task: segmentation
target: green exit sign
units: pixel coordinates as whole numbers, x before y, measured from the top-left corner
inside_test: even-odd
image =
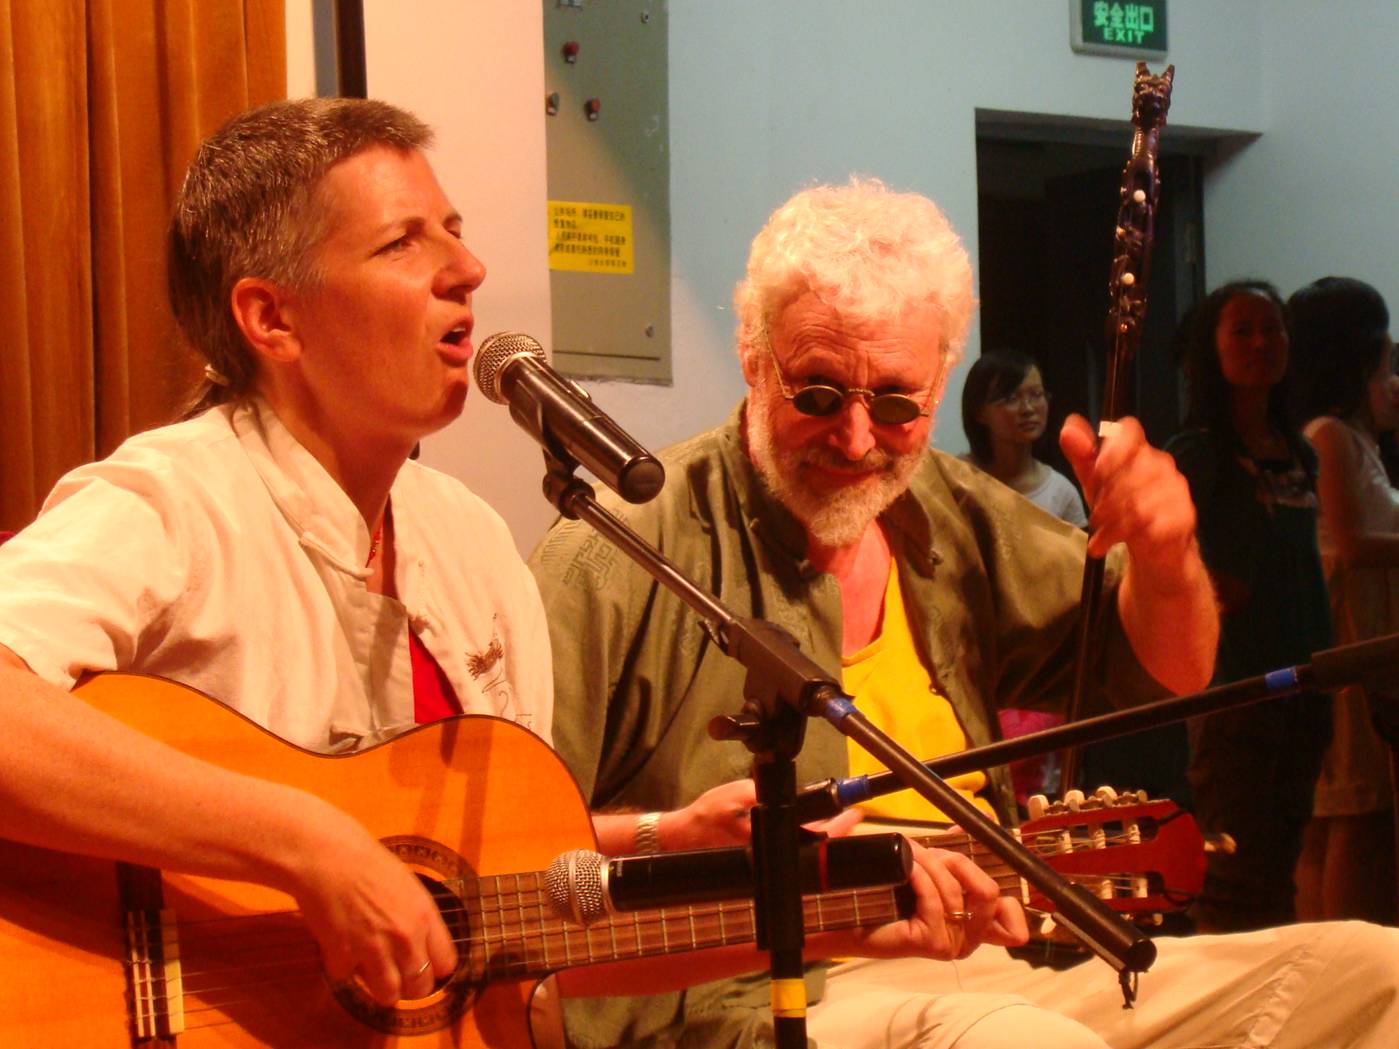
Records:
[[[1166,0],[1135,0],[1129,3],[1118,0],[1070,0],[1071,30],[1071,47],[1077,52],[1138,57],[1165,57],[1167,50],[1167,31]]]

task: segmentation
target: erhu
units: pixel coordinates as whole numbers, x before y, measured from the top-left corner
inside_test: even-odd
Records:
[[[1147,290],[1160,184],[1157,160],[1159,138],[1169,107],[1175,67],[1169,65],[1161,76],[1153,76],[1144,62],[1137,63],[1133,89],[1132,120],[1135,129],[1130,156],[1123,170],[1114,242],[1114,256],[1109,280],[1108,349],[1105,384],[1099,427],[1100,437],[1106,434],[1112,422],[1124,414],[1128,369],[1140,343],[1147,306]],[[1097,650],[1102,628],[1103,559],[1087,557],[1082,586],[1074,683],[1066,718],[1071,722],[1081,717],[1090,652]],[[1070,748],[1062,754],[1060,783],[1062,792],[1073,787],[1077,776],[1078,748]]]

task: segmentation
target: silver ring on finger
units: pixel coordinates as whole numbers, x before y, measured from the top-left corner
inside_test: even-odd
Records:
[[[949,922],[964,922],[970,920],[973,916],[972,912],[961,910],[948,911],[945,915],[945,920]]]
[[[410,978],[415,979],[426,973],[431,968],[431,960],[429,959],[411,973]]]

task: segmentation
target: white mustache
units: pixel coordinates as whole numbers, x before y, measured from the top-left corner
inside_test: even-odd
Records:
[[[895,464],[897,457],[883,449],[873,448],[858,460],[851,460],[837,450],[824,447],[815,447],[802,450],[800,454],[800,461],[808,464],[836,469],[845,469],[856,471],[888,470]]]

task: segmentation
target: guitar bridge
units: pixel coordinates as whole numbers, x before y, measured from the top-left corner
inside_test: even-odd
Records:
[[[137,1041],[171,1038],[184,1031],[183,992],[175,911],[164,909],[157,911],[130,911],[127,915],[127,970],[132,1009],[131,1016]]]
[[[161,877],[158,870],[126,864],[116,864],[119,894],[125,906],[126,954],[125,967],[127,976],[129,1015],[134,1043],[170,1042],[185,1029],[183,991],[177,921],[175,911],[163,907]]]

